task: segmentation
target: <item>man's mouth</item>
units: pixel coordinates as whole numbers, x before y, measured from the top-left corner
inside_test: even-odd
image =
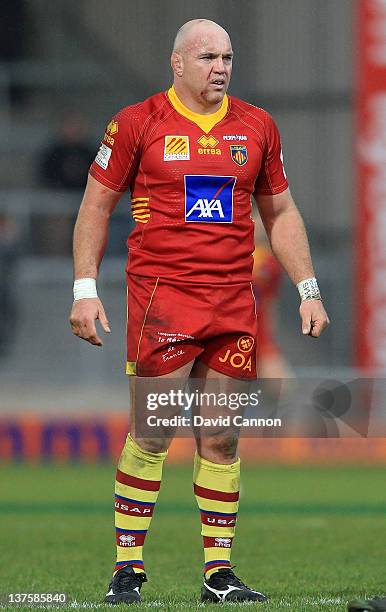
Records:
[[[225,80],[221,79],[218,79],[211,81],[211,84],[217,88],[221,88],[225,86]]]

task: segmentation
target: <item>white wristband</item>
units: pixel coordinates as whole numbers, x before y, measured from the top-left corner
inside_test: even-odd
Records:
[[[299,282],[297,285],[298,290],[302,301],[310,300],[312,299],[321,300],[321,296],[317,282],[316,277],[305,279]]]
[[[96,280],[93,278],[80,278],[82,279],[75,280],[73,288],[74,301],[86,298],[98,298],[96,287]]]

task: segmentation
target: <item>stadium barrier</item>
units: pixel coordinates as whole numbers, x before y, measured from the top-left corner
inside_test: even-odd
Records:
[[[123,413],[113,413],[105,417],[90,414],[67,418],[28,413],[29,414],[5,415],[0,416],[0,461],[7,462],[37,461],[56,462],[83,462],[116,461],[121,451],[128,428],[127,414]],[[260,438],[240,438],[240,455],[244,461],[262,463],[324,464],[341,463],[386,463],[386,438],[327,438],[278,438],[274,439]],[[178,463],[191,461],[195,446],[193,439],[185,438],[176,438],[171,446],[169,457],[171,461]]]

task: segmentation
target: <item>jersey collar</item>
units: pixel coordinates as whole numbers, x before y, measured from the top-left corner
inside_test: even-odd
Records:
[[[221,106],[216,112],[208,115],[205,115],[198,113],[192,111],[184,105],[178,97],[173,86],[167,91],[167,94],[170,102],[176,111],[183,116],[198,125],[205,133],[209,133],[215,125],[223,119],[227,113],[229,103],[227,95],[224,96]]]

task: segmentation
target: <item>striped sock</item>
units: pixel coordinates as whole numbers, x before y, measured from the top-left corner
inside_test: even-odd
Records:
[[[117,555],[115,572],[129,564],[133,566],[135,572],[144,572],[143,555],[143,546],[153,513],[160,487],[163,463],[168,451],[157,453],[145,451],[133,440],[129,434],[119,460],[115,484],[115,516]]]
[[[231,546],[235,532],[239,496],[240,474],[240,459],[229,465],[216,464],[202,458],[196,453],[195,457],[193,478],[195,495],[201,515],[202,528],[201,533],[203,537],[205,565],[204,569],[205,577],[209,578],[217,569],[230,567]]]

